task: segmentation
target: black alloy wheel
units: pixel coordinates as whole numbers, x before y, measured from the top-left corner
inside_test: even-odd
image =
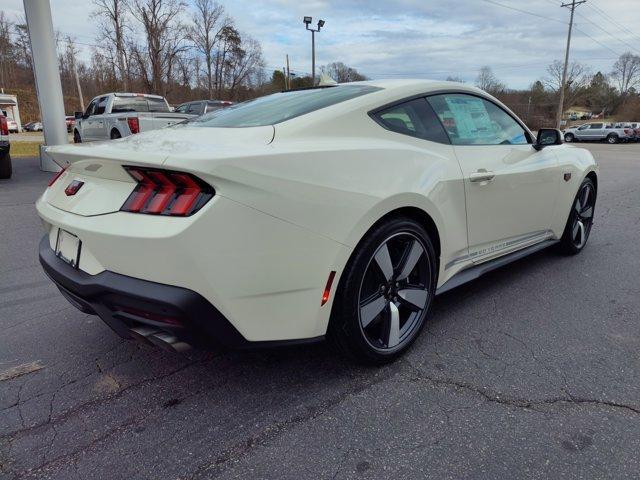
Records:
[[[334,306],[329,336],[342,350],[362,361],[370,363],[384,363],[392,360],[408,348],[417,337],[426,320],[434,298],[437,278],[437,264],[432,243],[427,233],[421,225],[410,219],[401,218],[389,220],[374,228],[361,243],[342,276]]]
[[[588,240],[593,224],[594,213],[596,201],[596,189],[594,183],[590,178],[586,178],[581,185],[575,197],[566,227],[561,242],[561,247],[566,253],[575,254],[580,252],[585,246]]]

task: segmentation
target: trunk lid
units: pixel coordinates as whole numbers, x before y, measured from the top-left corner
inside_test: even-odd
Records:
[[[186,126],[133,135],[121,140],[50,147],[45,152],[67,170],[45,191],[44,198],[51,205],[61,210],[84,216],[101,215],[118,211],[136,186],[136,182],[122,167],[126,165],[146,166],[176,170],[193,171],[193,164],[180,162],[181,158],[207,158],[207,166],[213,168],[213,164],[243,150],[266,147],[273,139],[274,131],[273,126],[249,128],[190,128]],[[64,190],[74,181],[84,182],[76,194],[68,195]],[[170,166],[165,164],[170,156],[173,160]]]

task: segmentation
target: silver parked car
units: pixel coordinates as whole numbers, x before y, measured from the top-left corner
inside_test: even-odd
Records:
[[[582,125],[578,127],[571,127],[564,130],[564,138],[566,142],[581,141],[599,141],[606,140],[608,143],[613,144],[623,141],[628,141],[634,139],[635,135],[633,128],[626,128],[622,125],[618,124],[606,124],[602,122],[598,123],[590,123]]]

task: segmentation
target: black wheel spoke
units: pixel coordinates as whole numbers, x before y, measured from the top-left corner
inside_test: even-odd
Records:
[[[406,288],[398,291],[398,298],[402,304],[414,311],[419,311],[424,309],[429,299],[429,292],[426,290],[414,288]]]
[[[367,328],[371,323],[374,320],[378,317],[388,303],[387,297],[380,295],[372,300],[370,300],[360,307],[360,315],[361,323],[363,328]]]
[[[414,240],[411,244],[408,245],[405,255],[404,254],[403,259],[398,276],[398,280],[403,280],[407,278],[413,271],[424,252],[424,250],[418,241]]]

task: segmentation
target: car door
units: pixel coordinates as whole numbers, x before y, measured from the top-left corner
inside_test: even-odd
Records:
[[[575,133],[575,137],[581,140],[588,140],[589,124],[584,124],[577,128],[574,133]]]
[[[481,262],[551,237],[550,226],[559,186],[559,163],[553,149],[558,147],[545,148],[539,151],[533,148],[531,135],[513,116],[496,104],[484,98],[469,94],[454,93],[429,96],[428,100],[443,123],[451,140],[464,177],[466,202],[469,255],[476,262]]]
[[[588,131],[587,129],[588,135],[588,140],[599,140],[605,138],[607,134],[605,127],[603,123],[595,123],[590,125]]]
[[[92,129],[93,121],[92,117],[94,114],[96,106],[98,102],[98,98],[96,98],[91,101],[86,110],[81,120],[81,131],[80,133],[83,141],[90,141],[95,139],[92,136],[93,132]]]

